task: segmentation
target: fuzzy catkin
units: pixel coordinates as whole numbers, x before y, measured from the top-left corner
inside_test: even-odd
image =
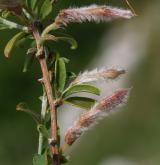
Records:
[[[104,5],[102,6],[94,5],[92,5],[87,7],[73,8],[65,9],[61,10],[57,17],[56,16],[55,23],[59,26],[63,25],[66,26],[70,23],[82,23],[87,21],[90,22],[98,22],[96,23],[103,22],[107,22],[114,19],[120,18],[129,19],[133,17],[134,15],[131,10],[127,10]]]
[[[113,68],[109,69],[103,68],[101,69],[95,69],[91,71],[86,71],[82,73],[80,73],[72,83],[72,85],[86,83],[94,82],[100,80],[104,80],[115,79],[117,78],[121,75],[126,73],[126,71],[122,69],[115,69]]]
[[[72,145],[85,131],[89,130],[90,127],[97,123],[98,120],[109,114],[109,112],[113,110],[117,107],[125,102],[127,97],[129,93],[129,89],[124,89],[116,91],[113,94],[107,97],[106,97],[97,103],[95,105],[91,110],[83,114],[75,121],[74,125],[70,128],[68,130],[65,136],[65,141],[68,145]]]

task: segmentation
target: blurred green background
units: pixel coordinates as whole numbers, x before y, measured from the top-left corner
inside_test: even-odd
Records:
[[[160,165],[160,53],[160,21],[159,17],[160,11],[160,0],[155,0],[151,1],[147,0],[131,0],[132,4],[138,15],[139,16],[129,21],[127,20],[115,21],[111,23],[94,24],[92,23],[71,25],[66,32],[72,35],[77,39],[79,46],[77,50],[73,51],[69,50],[68,45],[59,45],[58,48],[63,55],[71,59],[68,69],[77,72],[86,69],[93,59],[98,61],[101,57],[98,53],[101,45],[102,38],[109,32],[112,37],[111,29],[117,28],[122,26],[126,23],[130,27],[132,32],[134,31],[142,34],[147,33],[147,40],[144,47],[140,48],[145,50],[135,50],[135,58],[137,58],[136,53],[138,51],[143,52],[143,57],[132,69],[132,72],[127,72],[127,81],[124,86],[128,87],[133,86],[128,102],[121,112],[103,120],[93,129],[83,136],[79,142],[73,146],[70,152],[71,158],[69,165],[120,165],[120,161],[123,165],[137,164],[136,165]],[[33,156],[37,151],[37,140],[38,136],[35,124],[31,118],[25,114],[16,111],[15,108],[18,103],[22,101],[27,102],[32,109],[39,112],[40,106],[40,102],[38,98],[42,93],[41,88],[37,81],[41,77],[39,65],[36,61],[28,73],[22,73],[23,63],[25,56],[23,50],[16,49],[11,59],[6,59],[3,54],[3,50],[4,46],[8,40],[15,31],[11,32],[3,31],[0,35],[0,112],[0,165],[31,165]],[[96,0],[87,0],[83,2],[79,0],[74,1],[70,0],[63,2],[60,0],[56,10],[70,6],[79,6],[91,4],[97,2]],[[98,4],[106,4],[126,7],[125,0],[99,0]],[[130,59],[134,60],[134,50]],[[121,58],[119,54],[117,52],[117,58]],[[130,29],[127,30],[128,34]]]

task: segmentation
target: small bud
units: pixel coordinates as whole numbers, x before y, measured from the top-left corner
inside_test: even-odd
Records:
[[[125,74],[125,70],[109,69],[107,70],[100,73],[99,72],[99,76],[101,76],[105,78],[115,79],[116,78],[120,75],[123,74]]]
[[[39,83],[43,84],[44,82],[43,78],[41,78],[37,80]]]
[[[61,11],[58,15],[55,20],[55,23],[59,26],[63,25],[66,26],[70,23],[78,23],[89,22],[93,21],[98,23],[102,21],[104,22],[109,21],[113,19],[122,18],[129,19],[133,17],[135,15],[131,12],[133,11],[123,9],[115,8],[108,6],[102,6],[92,5],[87,7],[75,8],[65,9]]]
[[[57,145],[57,140],[52,139],[54,138],[49,138],[48,141],[49,144],[53,146]]]
[[[72,85],[86,83],[92,82],[100,80],[104,80],[115,79],[119,77],[121,75],[126,73],[126,71],[121,69],[102,69],[98,70],[96,69],[92,71],[87,71],[78,75],[76,79],[72,82]]]
[[[109,114],[109,112],[113,110],[115,108],[122,104],[126,99],[128,95],[129,91],[128,89],[123,89],[115,92],[110,96],[105,98],[100,101],[89,111],[81,115],[78,120],[74,123],[74,126],[69,129],[68,130],[65,136],[65,141],[68,145],[72,145],[79,137],[93,125],[100,119]]]

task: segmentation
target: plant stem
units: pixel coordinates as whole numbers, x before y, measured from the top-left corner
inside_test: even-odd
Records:
[[[51,23],[53,24],[48,25],[44,30],[42,33],[42,37],[43,37],[51,31],[54,30],[58,29],[58,27],[55,23]]]
[[[50,81],[49,72],[47,66],[47,65],[45,57],[44,48],[41,42],[41,36],[39,32],[35,26],[34,24],[32,28],[34,38],[35,38],[37,46],[37,57],[39,61],[41,68],[43,77],[43,81],[47,95],[48,101],[50,106],[51,118],[51,138],[53,142],[51,145],[51,148],[53,156],[53,165],[60,165],[60,158],[58,145],[58,141],[57,134],[58,136],[57,125],[57,110],[55,101],[53,97],[53,93],[52,88]]]
[[[42,103],[41,112],[41,120],[43,124],[44,122],[47,109],[47,98],[45,89],[43,89]],[[43,144],[44,138],[42,133],[40,131],[39,136],[38,150],[38,154],[41,155],[42,154]]]

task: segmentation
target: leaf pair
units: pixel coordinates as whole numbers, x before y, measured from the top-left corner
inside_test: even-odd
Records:
[[[83,84],[81,85],[76,85],[71,87],[64,91],[63,95],[62,96],[64,99],[64,103],[68,104],[84,109],[88,110],[95,104],[96,100],[91,98],[85,97],[76,97],[78,96],[70,97],[70,96],[74,94],[84,92],[93,94],[98,95],[100,95],[100,91],[97,87],[87,84]]]

